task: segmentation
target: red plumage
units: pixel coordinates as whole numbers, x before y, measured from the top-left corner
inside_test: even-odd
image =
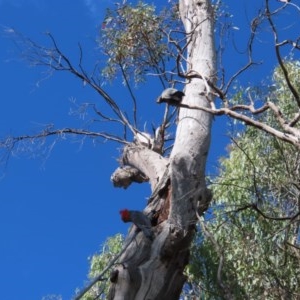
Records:
[[[129,210],[127,209],[123,209],[125,210],[120,210],[121,220],[122,218],[123,222],[129,222],[131,221],[130,214]]]
[[[143,212],[125,209],[121,210],[120,211],[121,219],[125,222],[133,222],[133,223],[139,230],[143,231],[144,235],[148,238],[152,240],[153,239],[153,235],[151,227],[152,227],[150,219],[146,216]]]

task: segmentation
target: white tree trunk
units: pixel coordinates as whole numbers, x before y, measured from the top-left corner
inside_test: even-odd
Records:
[[[196,203],[195,197],[202,195],[205,190],[205,168],[210,142],[212,115],[203,111],[184,108],[180,108],[179,119],[174,147],[170,159],[170,169],[172,185],[177,187],[172,189],[172,202],[170,218],[170,222],[174,223],[183,228],[189,225],[187,222],[191,222]],[[180,0],[180,7],[181,18],[184,24],[186,32],[191,34],[191,41],[188,46],[187,65],[187,74],[196,74],[204,79],[193,78],[190,83],[186,85],[184,101],[183,103],[192,106],[209,106],[213,98],[209,91],[209,87],[205,79],[207,79],[213,82],[216,73],[215,66],[215,53],[213,27],[214,25],[212,8],[209,0]],[[183,202],[185,206],[183,210]]]
[[[185,279],[183,272],[189,257],[189,247],[194,235],[197,209],[200,214],[207,209],[211,196],[205,186],[205,170],[206,160],[209,148],[212,116],[199,110],[181,108],[174,147],[169,159],[163,158],[156,153],[147,155],[150,150],[145,147],[133,145],[124,149],[124,162],[129,165],[140,170],[144,175],[148,177],[151,184],[152,194],[145,212],[153,219],[154,240],[148,239],[133,226],[125,242],[126,248],[120,259],[120,264],[113,270],[111,279],[112,283],[109,298],[116,300],[166,299],[170,300],[179,298]],[[213,12],[209,0],[180,0],[180,12],[187,34],[187,38],[190,38],[187,54],[187,74],[198,74],[197,78],[192,79],[186,86],[185,91],[184,103],[189,105],[208,106],[213,99],[204,78],[214,81],[215,71],[215,55],[213,31]]]

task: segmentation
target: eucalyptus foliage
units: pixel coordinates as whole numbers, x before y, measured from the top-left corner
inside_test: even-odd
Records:
[[[124,237],[120,234],[116,234],[116,235],[108,238],[103,245],[100,253],[96,253],[91,257],[90,262],[89,279],[91,280],[97,277],[110,263],[119,253],[121,251],[124,241]],[[109,278],[110,276],[109,271],[105,274],[103,274],[102,280],[99,280],[82,298],[83,300],[106,299],[106,295],[108,294],[109,286]]]
[[[254,128],[247,127],[242,131],[240,125],[239,130],[228,149],[228,157],[221,160],[219,174],[211,186],[214,193],[214,203],[211,214],[207,216],[204,224],[206,231],[201,229],[192,252],[192,258],[187,272],[191,285],[203,299],[222,299],[222,282],[229,286],[237,299],[299,299],[300,273],[300,233],[299,229],[300,179],[300,153],[292,146]],[[273,74],[272,83],[267,89],[251,89],[258,101],[274,101],[280,108],[282,116],[293,116],[298,110],[280,69],[276,68]],[[299,90],[300,86],[300,64],[296,61],[289,61],[287,65],[292,84]],[[276,126],[274,113],[270,110],[264,117],[264,122]],[[244,92],[239,92],[236,97],[240,97]],[[220,273],[218,281],[218,269]]]
[[[114,80],[117,75],[121,74],[125,83],[132,80],[137,83],[144,81],[147,74],[158,75],[166,80],[170,80],[172,73],[167,74],[166,70],[170,68],[169,63],[172,57],[176,57],[177,53],[174,46],[177,43],[171,44],[173,40],[182,26],[179,20],[178,9],[178,5],[173,5],[172,9],[162,9],[158,15],[155,5],[140,2],[133,4],[129,4],[125,1],[121,3],[116,4],[116,8],[107,10],[105,19],[102,24],[99,39],[99,44],[104,53],[108,56],[106,66],[103,71],[103,75],[110,80]]]

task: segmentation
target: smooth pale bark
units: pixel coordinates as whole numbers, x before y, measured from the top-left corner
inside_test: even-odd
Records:
[[[125,242],[125,250],[120,258],[118,266],[113,270],[111,279],[112,283],[108,299],[128,300],[155,299],[161,300],[166,299],[170,300],[179,298],[185,279],[183,272],[189,258],[189,247],[194,235],[196,216],[196,211],[201,214],[206,210],[211,199],[211,195],[205,186],[205,166],[209,147],[212,116],[208,113],[201,111],[181,108],[174,147],[169,159],[163,158],[156,153],[150,154],[151,150],[135,142],[124,150],[123,163],[138,169],[149,178],[152,190],[152,195],[144,212],[153,220],[153,226],[154,240],[149,240],[133,226],[130,230]],[[187,56],[187,73],[199,74],[201,78],[206,78],[213,82],[215,73],[215,56],[213,32],[213,14],[210,1],[180,0],[180,7],[181,17],[185,27],[189,44]],[[197,78],[188,82],[185,89],[184,104],[209,106],[209,102],[213,100],[205,80]]]
[[[132,166],[139,170],[146,175],[149,179],[150,184],[152,190],[153,190],[161,178],[168,164],[168,159],[164,158],[159,154],[144,146],[133,143],[133,144],[126,146],[123,152],[123,164]]]
[[[179,119],[176,135],[175,143],[171,154],[170,163],[171,183],[177,187],[172,189],[172,202],[170,218],[170,222],[176,224],[182,228],[187,227],[192,220],[196,205],[197,197],[201,198],[206,195],[205,174],[205,168],[210,142],[212,115],[203,111],[184,108],[180,108]],[[213,30],[213,12],[209,1],[200,1],[180,0],[180,7],[181,18],[184,24],[186,32],[191,34],[191,40],[188,47],[187,68],[187,74],[197,74],[205,80],[196,78],[192,79],[190,83],[186,85],[183,103],[192,106],[200,106],[209,107],[210,103],[213,99],[205,79],[213,81],[216,73],[215,68],[215,54]]]

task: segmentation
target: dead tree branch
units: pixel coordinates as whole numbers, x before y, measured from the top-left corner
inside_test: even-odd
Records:
[[[106,140],[109,140],[123,144],[129,144],[124,139],[118,136],[106,133],[101,132],[97,132],[81,129],[70,128],[54,129],[50,128],[46,128],[46,129],[36,134],[28,135],[23,135],[14,137],[12,136],[8,137],[0,142],[0,150],[4,151],[9,154],[3,156],[8,158],[11,152],[12,153],[18,143],[27,141],[31,144],[38,144],[36,141],[40,140],[43,145],[45,139],[52,136],[56,136],[62,138],[66,135],[81,136],[93,138],[102,138]],[[24,148],[23,152],[26,152],[26,146],[22,148]]]
[[[249,111],[254,115],[265,111],[271,107],[267,104],[263,105],[260,109],[254,109],[252,106],[240,105],[233,106],[229,108],[221,108],[217,109],[213,108],[196,106],[190,106],[179,102],[178,107],[188,108],[191,109],[200,110],[219,116],[223,115],[227,115],[233,118],[243,122],[247,125],[249,125],[268,133],[275,137],[294,145],[300,150],[300,137],[299,130],[295,129],[295,130],[291,127],[287,128],[288,132],[279,130],[274,128],[267,124],[250,117],[237,111],[244,110]]]
[[[290,77],[289,78],[289,73],[285,65],[280,52],[280,48],[284,45],[282,42],[279,42],[279,38],[278,34],[277,29],[274,22],[273,21],[273,17],[278,11],[277,9],[275,12],[271,12],[269,4],[269,0],[266,0],[266,10],[265,15],[271,27],[273,33],[275,46],[275,51],[277,60],[282,71],[286,82],[299,108],[300,108],[300,96],[296,89],[292,83]]]

